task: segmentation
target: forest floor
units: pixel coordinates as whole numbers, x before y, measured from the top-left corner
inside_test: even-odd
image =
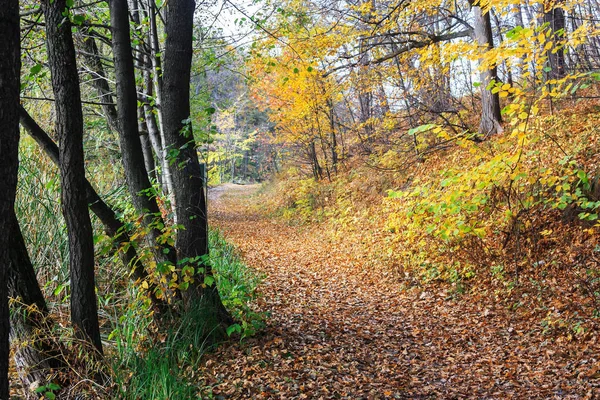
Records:
[[[261,214],[256,206],[258,186],[228,185],[212,190],[209,196],[211,224],[221,229],[228,240],[234,244],[249,267],[265,275],[256,309],[269,313],[266,328],[254,337],[226,344],[207,356],[204,369],[198,373],[205,378],[206,390],[218,398],[369,398],[435,399],[468,398],[569,399],[600,398],[600,347],[595,332],[585,340],[571,340],[566,335],[550,336],[541,329],[539,321],[525,320],[489,295],[476,298],[472,295],[451,296],[447,285],[427,285],[407,290],[392,279],[384,280],[374,279],[363,269],[361,253],[343,238],[332,240],[317,224],[293,226]]]

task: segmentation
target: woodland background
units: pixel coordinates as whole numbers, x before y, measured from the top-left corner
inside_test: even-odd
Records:
[[[211,364],[250,363],[248,357],[221,343],[235,338],[239,344],[269,336],[274,323],[286,325],[286,319],[270,319],[269,273],[277,277],[278,288],[297,288],[293,276],[287,281],[262,262],[288,249],[294,253],[293,238],[273,248],[276,231],[262,241],[262,261],[248,269],[241,258],[254,260],[255,238],[271,231],[256,221],[267,219],[306,233],[308,264],[383,292],[392,286],[400,302],[414,296],[425,303],[433,291],[447,300],[481,305],[496,304],[504,321],[521,320],[523,335],[564,348],[562,373],[551,377],[555,395],[597,396],[600,365],[593,354],[600,315],[600,251],[597,226],[600,197],[598,141],[600,61],[600,4],[594,0],[517,1],[375,0],[338,1],[268,0],[254,2],[170,0],[52,1],[34,2],[12,1],[0,14],[7,40],[2,70],[3,87],[2,108],[11,124],[2,138],[6,190],[10,201],[2,206],[4,324],[10,319],[10,360],[11,392],[18,396],[53,398],[88,395],[97,398],[190,398],[223,393],[241,397],[257,394]],[[226,183],[263,185],[250,199],[220,202],[214,214],[207,214],[207,194]],[[376,393],[381,398],[417,395],[407,388]],[[438,393],[422,382],[420,395],[451,397],[464,392]],[[233,28],[219,29],[221,20],[236,15]],[[448,317],[458,333],[470,322]],[[17,185],[17,119],[21,122]],[[329,264],[328,254],[343,254],[336,265]],[[332,248],[324,254],[325,241],[312,240],[322,234]],[[8,385],[4,379],[0,398],[8,397]],[[228,383],[236,388],[230,393],[217,388]]]

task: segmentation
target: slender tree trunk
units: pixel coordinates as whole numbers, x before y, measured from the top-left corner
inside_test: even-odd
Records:
[[[144,225],[148,230],[148,235],[157,263],[168,262],[175,266],[177,260],[174,248],[167,244],[159,244],[159,238],[163,235],[156,225],[164,225],[161,215],[145,166],[144,156],[137,123],[137,98],[132,50],[130,40],[130,31],[127,0],[110,0],[113,54],[115,66],[115,75],[117,86],[117,107],[120,145],[124,170],[132,201],[138,213],[143,216]]]
[[[93,233],[85,193],[85,175],[83,145],[83,117],[79,81],[70,21],[64,17],[64,12],[68,9],[65,0],[42,0],[42,8],[45,15],[48,57],[51,73],[57,119],[56,130],[59,141],[59,153],[61,184],[61,204],[67,227],[69,240],[71,295],[71,319],[79,337],[92,343],[101,355],[102,349],[98,318],[95,289]]]
[[[149,140],[156,155],[159,167],[164,170],[164,154],[160,130],[157,123],[154,108],[149,102],[153,95],[153,89],[152,74],[149,68],[151,68],[151,63],[147,62],[146,65],[147,69],[143,71],[144,81],[144,101],[143,108]],[[165,194],[169,194],[169,189],[163,176],[165,174],[159,173],[157,170],[156,176]]]
[[[336,132],[335,115],[335,111],[333,101],[334,100],[328,99],[328,105],[330,129],[331,130],[330,134],[331,142],[330,149],[331,147],[332,166],[334,173],[338,173],[338,158],[337,139]]]
[[[145,168],[151,180],[157,180],[157,174],[155,161],[153,153],[153,148],[150,139],[147,125],[144,113],[143,106],[137,108],[138,116],[138,120],[137,118],[140,139],[143,155]]]
[[[163,115],[165,147],[177,150],[172,174],[176,209],[179,223],[184,226],[178,233],[176,245],[180,259],[196,259],[208,254],[208,232],[206,198],[204,188],[205,184],[194,140],[190,119],[190,83],[192,55],[193,20],[195,5],[194,0],[171,0],[168,4],[166,19],[166,38],[163,81],[164,89]],[[217,318],[225,325],[233,321],[222,304],[215,284],[203,289],[204,278],[213,274],[208,263],[200,263],[205,273],[196,277],[195,285],[185,292],[186,303],[190,305],[190,300],[202,296],[205,304],[213,310]]]
[[[555,46],[558,39],[559,39],[559,35],[564,36],[564,30],[566,26],[566,21],[564,9],[561,7],[564,0],[558,0],[552,9],[545,12],[544,17],[544,22],[549,24],[550,40],[553,40]],[[558,51],[553,51],[556,49],[550,49],[547,53],[548,63],[551,70],[547,75],[547,79],[561,79],[565,77],[566,73],[565,52],[563,48]]]
[[[504,41],[504,37],[502,31],[501,20],[497,13],[490,10],[494,18],[494,23],[495,21],[497,31],[497,35],[499,39],[499,45],[501,46]],[[505,61],[503,61],[503,65],[506,72],[507,83],[512,86],[514,85],[512,69],[510,65]]]
[[[92,84],[96,89],[99,99],[102,103],[102,108],[110,128],[114,131],[118,131],[117,116],[117,112],[113,102],[113,98],[108,80],[101,61],[98,47],[94,38],[92,36],[83,38],[82,42],[84,59],[88,67],[89,74],[92,80]]]
[[[482,112],[479,130],[479,134],[484,137],[503,132],[501,124],[502,120],[501,114],[500,99],[498,93],[493,93],[487,86],[493,81],[497,81],[497,67],[481,69],[481,92]],[[472,6],[474,18],[474,31],[475,39],[484,52],[494,48],[490,16],[489,12],[484,14],[479,6]]]
[[[323,175],[322,171],[322,167],[320,166],[317,154],[315,142],[313,139],[310,143],[309,149],[309,153],[313,170],[313,175],[316,181],[317,180],[321,180]]]
[[[523,17],[522,15],[521,4],[517,3],[513,5],[513,13],[515,26],[524,27]],[[518,73],[519,77],[517,78],[522,80],[527,66],[526,61],[526,57],[524,54],[519,60],[517,65]],[[520,83],[524,86],[524,81]]]
[[[158,29],[156,20],[157,14],[155,0],[148,0],[149,4],[148,13],[150,24],[151,59],[153,68],[154,98],[157,106],[158,126],[162,144],[161,155],[160,155],[163,179],[166,184],[168,194],[174,211],[175,219],[177,221],[177,215],[175,201],[176,201],[173,192],[173,181],[171,169],[168,156],[168,149],[165,138],[164,114],[162,109],[163,97],[163,75],[162,62],[158,36]]]
[[[11,215],[14,215],[14,206],[17,182],[19,133],[18,120],[18,112],[20,84],[20,48],[19,5],[16,0],[7,0],[0,8],[0,156],[0,210],[0,400],[9,400],[9,381],[8,377],[9,357],[9,333],[10,327],[8,301],[7,270],[9,255],[8,246],[11,234]]]
[[[366,39],[360,39],[359,80],[358,86],[359,113],[359,119],[362,126],[361,128],[364,132],[366,143],[362,143],[366,152],[370,152],[370,147],[368,147],[372,140],[374,131],[371,119],[373,112],[373,95],[367,74],[369,69],[368,65],[370,60],[367,45],[368,44]]]

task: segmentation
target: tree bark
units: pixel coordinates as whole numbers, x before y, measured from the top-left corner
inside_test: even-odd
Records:
[[[151,142],[144,113],[143,106],[137,107],[138,124],[139,136],[143,154],[145,168],[148,174],[149,179],[153,180],[157,180],[157,174],[155,161],[153,152],[153,148]]]
[[[195,5],[194,0],[172,0],[167,4],[166,23],[166,38],[163,83],[163,116],[165,143],[166,148],[175,150],[172,175],[176,212],[179,223],[183,225],[183,229],[179,230],[176,243],[179,259],[196,259],[208,254],[208,232],[206,199],[204,188],[205,184],[194,140],[190,119],[190,95],[189,90],[191,73],[193,20]],[[183,294],[187,305],[201,296],[203,301],[223,324],[228,324],[233,321],[222,304],[215,283],[203,290],[204,278],[213,274],[208,263],[199,262],[198,266],[204,268],[204,275],[196,275],[196,282]]]
[[[162,171],[162,176],[170,199],[174,210],[175,219],[177,222],[177,215],[175,203],[175,198],[173,192],[173,181],[171,169],[172,169],[168,159],[168,151],[165,138],[164,113],[162,109],[164,85],[163,84],[163,72],[161,54],[158,35],[158,29],[156,19],[158,12],[156,8],[155,0],[148,0],[149,5],[148,10],[150,26],[151,61],[153,69],[152,75],[154,87],[154,97],[157,108],[158,124],[161,141],[163,145],[160,156]]]
[[[61,205],[68,232],[71,290],[71,320],[76,329],[76,333],[81,339],[89,341],[101,355],[102,347],[99,327],[95,287],[93,232],[87,205],[85,190],[85,175],[83,145],[83,118],[78,73],[70,20],[63,15],[68,8],[65,0],[42,0],[42,6],[46,23],[47,49],[56,109],[56,130],[59,142],[59,164],[61,183]]]
[[[20,46],[19,5],[16,0],[7,0],[0,8],[0,60],[0,191],[2,195],[0,199],[0,400],[9,400],[9,381],[8,377],[9,359],[9,333],[10,327],[8,301],[7,270],[9,255],[9,248],[11,215],[14,215],[14,206],[17,182],[19,133],[18,120],[18,109],[20,92]]]
[[[113,54],[115,66],[115,75],[117,86],[117,107],[120,145],[122,156],[122,161],[128,186],[133,204],[139,214],[143,216],[144,226],[148,229],[148,233],[155,259],[160,263],[168,262],[175,265],[177,261],[175,250],[171,245],[158,243],[162,232],[157,226],[164,226],[160,211],[145,167],[145,162],[137,122],[137,98],[132,50],[130,40],[130,30],[127,0],[110,0]]]
[[[143,108],[149,140],[156,155],[158,163],[162,169],[161,173],[156,172],[156,176],[165,194],[169,194],[169,188],[164,177],[164,169],[165,161],[160,129],[157,123],[154,107],[149,103],[153,95],[153,89],[152,74],[149,69],[152,66],[146,57],[146,69],[143,73],[144,77],[144,101]]]
[[[494,93],[487,87],[490,83],[497,80],[497,67],[482,69],[480,74],[481,78],[481,94],[482,112],[479,130],[479,134],[484,138],[490,135],[502,133],[503,129],[501,125],[502,120],[499,93]],[[475,39],[484,52],[494,48],[491,22],[489,12],[483,13],[479,6],[472,6],[474,18],[474,31]]]
[[[563,2],[562,0],[558,0],[552,9],[545,12],[544,17],[544,22],[549,24],[550,40],[553,40],[555,46],[560,32],[562,31],[564,36],[564,31],[566,24],[565,12],[561,6]],[[548,65],[551,69],[547,75],[547,79],[561,79],[565,77],[566,73],[565,53],[563,49],[556,51],[550,49],[547,53],[548,61]]]

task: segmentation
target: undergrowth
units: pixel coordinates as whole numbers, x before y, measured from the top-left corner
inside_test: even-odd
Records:
[[[69,322],[68,304],[70,292],[68,261],[68,241],[60,207],[60,185],[57,168],[38,150],[30,139],[24,138],[21,144],[19,179],[20,189],[15,208],[28,249],[50,308],[48,323],[52,327],[53,341],[64,344],[70,361],[74,360],[70,371],[77,388],[92,393],[104,393],[99,398],[132,399],[186,399],[198,397],[200,377],[196,376],[203,354],[213,349],[229,337],[241,340],[255,334],[263,325],[264,315],[253,310],[250,305],[257,296],[256,289],[262,278],[245,266],[234,249],[216,229],[209,232],[210,256],[209,261],[214,271],[218,289],[224,304],[231,313],[236,323],[226,329],[219,328],[200,303],[192,306],[184,313],[175,317],[165,315],[158,324],[146,296],[142,294],[128,276],[130,272],[122,264],[113,251],[113,242],[103,231],[101,224],[93,215],[97,272],[96,277],[99,313],[106,356],[101,365],[81,363],[78,357],[69,357],[72,352],[82,355]],[[110,181],[116,182],[109,193],[101,194],[121,213],[132,213],[128,195],[118,177],[106,177]],[[108,370],[107,387],[88,387],[94,371]],[[55,391],[62,390],[53,382],[38,389],[47,398],[51,398]],[[136,245],[140,255],[146,255],[150,251],[144,247],[140,235]]]
[[[227,328],[226,332],[222,331],[201,303],[194,305],[179,318],[165,329],[158,330],[154,325],[152,314],[147,301],[142,296],[133,296],[138,299],[127,306],[122,315],[115,323],[115,329],[110,335],[115,344],[112,360],[118,399],[183,399],[196,398],[201,389],[197,384],[202,380],[196,374],[202,362],[202,355],[216,346],[228,336],[236,335],[241,339],[255,334],[263,325],[263,315],[253,310],[249,305],[256,296],[256,288],[261,278],[245,266],[238,257],[232,245],[226,242],[218,230],[210,230],[210,261],[215,273],[218,288],[224,304],[232,314],[237,323]]]
[[[452,296],[482,293],[489,293],[511,309],[535,313],[543,328],[569,325],[570,334],[583,335],[600,314],[600,296],[598,256],[598,217],[600,209],[600,154],[597,149],[600,122],[594,105],[568,99],[556,104],[554,115],[517,112],[509,126],[515,130],[479,143],[464,135],[453,139],[453,146],[437,151],[410,167],[393,171],[378,171],[353,159],[334,179],[317,182],[295,169],[281,174],[271,189],[266,189],[261,207],[290,223],[316,224],[341,244],[352,246],[365,262],[364,266],[375,279],[390,278],[408,288],[430,284],[444,284]],[[432,125],[422,135],[436,136],[445,133]]]

